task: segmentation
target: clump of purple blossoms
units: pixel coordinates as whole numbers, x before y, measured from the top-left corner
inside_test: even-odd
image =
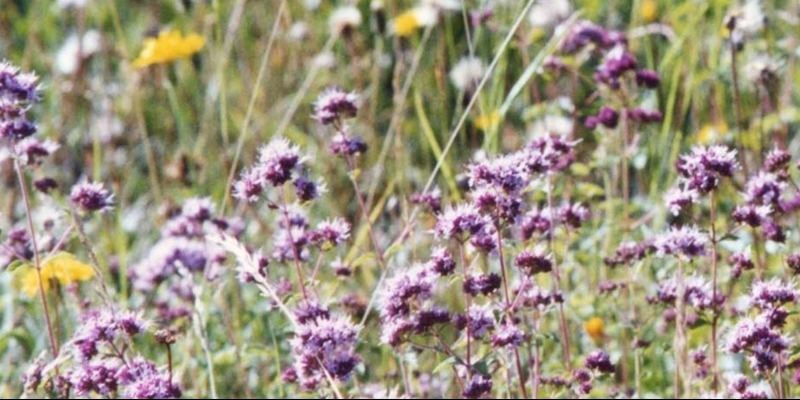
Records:
[[[293,367],[297,374],[297,378],[302,387],[308,390],[316,388],[320,383],[325,382],[327,374],[336,379],[342,381],[348,380],[356,366],[362,361],[355,351],[355,347],[358,337],[358,329],[349,319],[339,316],[328,316],[324,315],[317,318],[310,318],[304,323],[300,323],[296,328],[295,336],[290,342],[295,361]]]
[[[780,331],[785,327],[789,311],[784,307],[788,304],[797,303],[798,293],[793,283],[774,279],[769,281],[757,281],[751,286],[750,304],[754,309],[758,310],[758,314],[753,317],[745,316],[734,326],[728,334],[725,346],[725,350],[732,353],[747,353],[750,366],[755,374],[770,374],[775,368],[785,367],[788,357],[788,350],[792,344],[791,339]]]
[[[70,201],[81,209],[86,212],[107,212],[113,209],[114,203],[114,195],[103,187],[103,183],[83,181],[73,186],[70,196]]]
[[[589,369],[601,373],[614,373],[616,369],[612,362],[611,363],[610,357],[607,353],[601,350],[596,350],[591,353],[587,355],[584,361],[584,366]]]
[[[301,167],[307,158],[301,155],[299,148],[283,138],[274,138],[266,145],[260,149],[257,163],[249,169],[242,172],[240,179],[234,183],[233,192],[234,197],[252,202],[258,200],[264,193],[268,186],[276,188],[281,187],[295,176],[295,171]],[[303,181],[304,190],[308,191],[307,185],[311,182]]]
[[[355,116],[358,110],[358,95],[354,92],[347,93],[336,87],[330,87],[322,92],[316,101],[313,106],[313,118],[323,125],[329,125]]]
[[[681,156],[676,163],[676,167],[687,189],[697,190],[699,192],[705,194],[717,188],[721,177],[732,177],[734,173],[739,167],[736,157],[736,150],[731,150],[724,146],[717,145],[709,147],[697,147],[692,150],[691,154]]]
[[[702,256],[706,254],[706,246],[709,241],[708,237],[700,232],[697,227],[684,226],[679,228],[672,228],[667,232],[656,237],[653,244],[659,256],[670,255],[687,259],[690,259]]]
[[[40,93],[38,83],[38,77],[33,73],[24,73],[7,61],[1,61],[0,66],[0,139],[17,142],[29,137],[37,132],[37,126],[27,118],[26,114],[31,105],[40,100]]]

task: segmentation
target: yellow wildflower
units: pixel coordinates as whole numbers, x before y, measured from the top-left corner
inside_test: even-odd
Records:
[[[649,23],[655,21],[658,15],[658,6],[656,0],[644,0],[641,5],[641,14],[644,21]]]
[[[697,135],[697,142],[700,144],[708,144],[716,141],[728,132],[728,128],[727,124],[723,121],[719,121],[714,123],[704,125],[700,130]]]
[[[192,33],[184,37],[180,32],[173,30],[167,30],[160,33],[157,38],[148,38],[144,40],[144,46],[138,57],[133,63],[134,67],[141,68],[154,64],[167,63],[179,59],[187,58],[194,54],[204,47],[205,41],[199,34]]]
[[[475,118],[474,123],[477,128],[484,131],[488,131],[494,129],[499,123],[500,117],[498,111],[495,111],[487,115],[483,115]]]
[[[42,261],[41,270],[42,286],[45,292],[50,290],[53,281],[57,281],[60,285],[68,285],[75,282],[84,281],[94,277],[95,273],[92,267],[78,260],[74,255],[64,252],[60,252]],[[30,266],[24,271],[20,280],[21,288],[27,295],[32,296],[36,295],[39,290],[39,275],[34,267]]]
[[[593,317],[584,322],[584,329],[591,338],[596,341],[600,341],[605,336],[604,331],[604,323],[602,319],[598,317]]]
[[[395,34],[400,37],[408,37],[418,29],[421,25],[417,17],[417,13],[413,10],[409,10],[404,12],[398,16],[393,20],[392,25],[394,29]]]

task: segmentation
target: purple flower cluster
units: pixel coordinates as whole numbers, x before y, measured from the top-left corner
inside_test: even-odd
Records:
[[[29,137],[37,132],[37,126],[27,118],[26,114],[31,105],[40,99],[38,77],[32,73],[24,73],[7,61],[1,61],[0,66],[0,139],[17,142]]]
[[[426,302],[432,297],[439,277],[452,272],[456,264],[444,249],[438,249],[433,254],[430,262],[423,264],[416,264],[409,268],[388,279],[385,285],[385,293],[381,301],[382,330],[381,335],[381,341],[394,347],[401,344],[408,333],[422,334],[428,331],[433,325],[451,322],[448,310],[432,308]]]
[[[330,153],[347,158],[367,152],[368,146],[361,136],[350,136],[347,120],[353,118],[357,114],[359,107],[359,101],[358,96],[355,92],[347,93],[336,87],[331,87],[322,92],[314,103],[314,119],[324,126],[333,125],[336,134],[329,147]]]
[[[128,270],[128,277],[136,290],[154,294],[162,319],[171,320],[185,315],[180,305],[174,303],[180,300],[191,302],[195,299],[191,274],[202,274],[206,280],[214,280],[223,270],[223,264],[226,259],[225,251],[217,245],[207,241],[206,235],[224,233],[236,237],[242,233],[243,223],[236,219],[228,219],[218,216],[213,203],[208,198],[191,198],[184,201],[181,207],[172,211],[171,217],[162,227],[160,240],[151,247],[145,258],[134,264]]]
[[[333,316],[327,313],[321,313],[316,315],[303,318],[304,322],[298,321],[294,338],[290,342],[295,361],[293,367],[299,382],[305,389],[313,389],[326,380],[327,375],[342,382],[348,380],[356,366],[361,362],[361,358],[355,353],[355,348],[358,338],[358,329],[347,317]]]
[[[667,232],[662,234],[655,238],[653,245],[658,255],[663,256],[670,255],[687,259],[691,259],[702,256],[706,254],[706,246],[709,240],[707,236],[699,231],[697,227],[684,226],[679,228],[672,228]]]
[[[112,210],[114,205],[114,194],[104,188],[103,183],[83,181],[73,186],[70,195],[70,201],[75,205],[85,212],[99,212],[103,213]]]
[[[616,369],[612,362],[611,363],[610,357],[607,353],[601,350],[596,350],[587,355],[584,361],[584,366],[589,369],[601,373],[614,373]]]
[[[299,148],[283,138],[274,138],[266,145],[260,149],[258,162],[249,169],[242,172],[240,179],[234,182],[233,193],[234,197],[252,202],[258,200],[264,193],[268,186],[278,188],[295,178],[295,186],[300,194],[315,193],[316,189],[309,187],[314,183],[296,175],[296,171],[303,165],[307,158],[301,154]]]
[[[788,304],[797,303],[798,293],[793,283],[783,282],[777,279],[767,281],[757,281],[751,286],[750,305],[759,311],[755,317],[743,317],[729,332],[725,346],[725,350],[732,353],[747,353],[751,369],[757,374],[768,374],[781,363],[785,363],[788,356],[787,351],[792,345],[791,339],[780,331],[785,327],[789,311],[784,307]]]
[[[657,292],[657,300],[665,304],[674,306],[679,295],[679,291],[683,290],[684,302],[697,310],[702,310],[711,309],[714,304],[711,287],[710,283],[703,278],[697,275],[689,277],[678,277],[661,282],[658,287]],[[718,294],[717,305],[723,301],[723,297]]]
[[[93,310],[85,313],[82,317],[82,327],[75,335],[71,341],[79,358],[88,361],[97,356],[104,347],[111,348],[115,340],[124,334],[130,337],[143,333],[149,324],[140,315],[127,311],[119,314],[106,310],[99,311]]]
[[[732,177],[734,173],[739,167],[736,157],[736,150],[731,150],[724,146],[716,146],[706,147],[695,147],[690,154],[681,156],[676,163],[676,168],[682,178],[681,184],[688,190],[695,190],[703,194],[707,193],[717,188],[721,177]]]
[[[353,118],[356,114],[358,110],[358,95],[354,92],[347,93],[336,87],[330,87],[321,93],[313,106],[314,111],[313,118],[323,125],[328,125],[341,122],[346,119]]]

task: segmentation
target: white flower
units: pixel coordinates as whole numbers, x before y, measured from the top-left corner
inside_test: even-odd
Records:
[[[483,63],[480,59],[472,57],[464,57],[453,67],[449,74],[452,84],[458,89],[462,91],[474,88],[480,81],[482,79],[485,72],[485,67]]]
[[[562,20],[568,17],[571,10],[571,6],[569,0],[549,0],[537,2],[531,9],[529,16],[529,22],[533,27],[540,28],[545,28],[557,25]]]
[[[337,36],[341,35],[347,31],[360,25],[363,19],[361,14],[357,7],[353,6],[345,6],[337,9],[332,13],[329,19],[329,25],[331,30],[331,34]]]
[[[67,75],[72,74],[77,70],[80,59],[85,58],[99,51],[101,42],[101,36],[99,32],[95,30],[90,30],[85,33],[79,41],[77,34],[73,34],[69,36],[56,54],[55,65],[57,71],[62,74]]]

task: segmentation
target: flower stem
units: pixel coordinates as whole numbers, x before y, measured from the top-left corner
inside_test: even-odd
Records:
[[[34,265],[36,270],[40,296],[45,316],[47,326],[50,345],[54,360],[58,355],[58,344],[54,333],[45,292],[41,271],[42,267],[36,237],[32,215],[31,205],[29,192],[25,180],[24,174],[18,160],[14,159],[14,165],[24,201],[26,217],[34,255]]]
[[[561,285],[560,270],[557,256],[555,253],[555,228],[556,222],[554,214],[555,212],[552,192],[553,190],[552,179],[549,175],[547,178],[547,198],[550,215],[549,243],[551,253],[553,253],[553,274],[556,290],[561,291]],[[572,367],[570,349],[569,332],[565,315],[563,303],[559,303],[559,318],[562,349],[565,366],[568,372],[572,372]]]

